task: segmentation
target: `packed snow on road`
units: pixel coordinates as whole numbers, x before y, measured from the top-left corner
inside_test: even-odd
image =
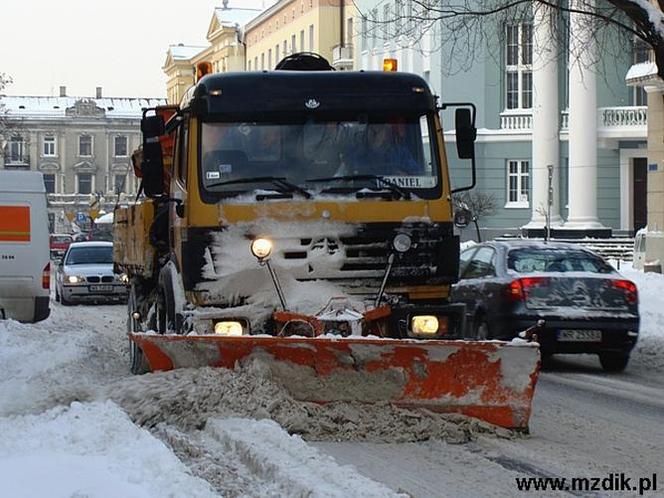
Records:
[[[4,495],[13,497],[130,496],[134,497],[281,496],[376,496],[407,495],[456,496],[471,492],[496,497],[515,492],[511,477],[529,470],[508,465],[494,454],[524,454],[541,443],[537,429],[528,437],[463,417],[400,409],[387,405],[369,407],[337,402],[326,406],[298,402],[270,378],[269,370],[257,360],[237,370],[212,369],[180,370],[134,377],[129,374],[124,306],[55,307],[49,320],[35,325],[0,321],[0,477]],[[622,274],[638,283],[641,303],[641,335],[626,372],[648,377],[653,385],[664,380],[664,277],[626,269]],[[569,454],[551,452],[551,467],[564,466]],[[380,461],[398,457],[400,463],[387,468]],[[562,416],[556,429],[566,432]]]

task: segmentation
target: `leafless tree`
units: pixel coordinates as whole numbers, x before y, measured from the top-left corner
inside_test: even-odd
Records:
[[[479,219],[488,216],[495,214],[497,206],[496,200],[493,194],[473,190],[454,194],[453,199],[453,203],[455,211],[459,209],[467,209],[471,214],[471,220],[475,225],[478,242],[482,242],[479,229]]]
[[[0,100],[0,137],[2,137],[7,126],[7,116],[6,118],[7,111],[3,102]],[[12,82],[11,78],[4,73],[0,72],[0,96],[8,84]]]
[[[631,56],[634,40],[640,40],[653,50],[659,76],[664,78],[664,0],[424,0],[397,0],[391,8],[384,2],[379,2],[378,8],[363,10],[360,0],[354,0],[370,31],[369,36],[390,39],[405,39],[410,43],[433,31],[437,45],[429,49],[444,48],[443,60],[447,74],[470,68],[478,54],[494,51],[492,55],[500,57],[496,51],[505,35],[502,25],[529,22],[540,8],[556,14],[554,36],[557,42],[559,56],[567,52],[566,42],[568,35],[567,20],[570,14],[578,15],[587,26],[591,36],[601,48],[602,59]],[[575,57],[581,54],[570,54]]]

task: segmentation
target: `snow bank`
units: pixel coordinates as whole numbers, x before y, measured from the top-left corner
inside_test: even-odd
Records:
[[[210,497],[217,496],[207,483],[188,474],[186,468],[165,446],[146,431],[135,426],[123,411],[111,402],[86,404],[74,403],[68,408],[55,408],[40,415],[0,418],[0,479],[3,495],[14,498],[33,497],[67,498],[71,497],[106,498],[125,497],[142,498],[171,496]]]
[[[352,467],[338,465],[332,457],[322,455],[319,451],[305,443],[300,437],[290,435],[274,422],[267,420],[256,421],[244,419],[232,418],[210,420],[204,432],[220,442],[230,453],[229,457],[234,457],[243,462],[254,474],[266,482],[272,482],[272,495],[296,497],[346,497],[350,496],[379,497],[398,496],[386,487],[362,476]],[[303,469],[319,469],[314,472],[303,472]]]
[[[632,364],[639,364],[649,369],[664,370],[664,276],[656,273],[646,273],[632,269],[628,266],[623,266],[621,272],[625,277],[633,281],[637,286],[639,293],[639,308],[641,321],[639,338],[636,346],[632,354]]]
[[[57,324],[57,318],[41,325],[26,325],[13,321],[0,321],[0,416],[30,413],[37,413],[60,404],[68,405],[72,401],[91,400],[99,387],[126,373],[126,363],[111,336],[85,328],[77,329],[78,322],[70,311],[71,316],[67,315],[59,318],[70,325]]]

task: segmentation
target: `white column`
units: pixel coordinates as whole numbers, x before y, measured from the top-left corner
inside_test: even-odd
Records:
[[[532,219],[524,228],[543,228],[546,223],[545,214],[548,208],[548,166],[553,165],[551,220],[551,226],[558,226],[563,222],[560,215],[559,194],[559,118],[557,49],[553,23],[555,19],[553,9],[540,4],[533,3],[533,91],[532,114],[532,153],[531,176],[532,182],[531,195]]]
[[[596,44],[588,25],[589,17],[578,14],[570,14],[569,124],[569,218],[565,225],[565,229],[592,229],[603,228],[597,217],[597,116],[596,93],[596,74],[593,67],[596,60]],[[570,0],[570,8],[585,10],[595,7],[593,0]]]

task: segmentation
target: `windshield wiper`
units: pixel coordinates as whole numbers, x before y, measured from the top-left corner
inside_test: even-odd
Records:
[[[297,185],[290,182],[284,177],[263,176],[261,177],[256,177],[242,178],[220,182],[214,183],[206,186],[206,188],[212,188],[222,186],[237,184],[260,183],[271,183],[275,186],[281,189],[282,192],[297,192],[304,196],[307,200],[311,198],[312,194],[305,189]]]
[[[317,183],[315,182],[325,183],[335,181],[352,181],[357,180],[361,181],[363,180],[367,181],[374,180],[388,189],[393,192],[408,200],[411,198],[410,193],[392,182],[379,175],[345,175],[347,176],[330,177],[307,179],[306,182]]]

